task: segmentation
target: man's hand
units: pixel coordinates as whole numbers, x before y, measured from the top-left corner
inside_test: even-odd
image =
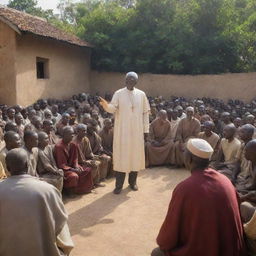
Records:
[[[108,104],[108,102],[104,99],[101,97],[99,97],[99,101],[100,99],[99,103],[104,109],[107,108]]]

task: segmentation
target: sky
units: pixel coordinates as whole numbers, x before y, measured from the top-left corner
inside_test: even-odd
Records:
[[[57,6],[59,2],[59,0],[37,0],[38,4],[38,6],[42,7],[44,9],[53,9],[55,13],[58,13]],[[0,4],[6,5],[7,3],[8,5],[9,0],[0,0]],[[73,0],[73,2],[79,2],[79,0]]]

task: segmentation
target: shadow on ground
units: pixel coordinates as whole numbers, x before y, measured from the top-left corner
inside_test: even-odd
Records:
[[[130,197],[126,194],[131,191],[127,188],[122,191],[121,195],[114,195],[113,192],[109,192],[90,204],[84,207],[69,215],[69,222],[72,223],[70,230],[72,236],[76,234],[81,233],[81,230],[85,229],[98,224],[109,224],[115,221],[112,219],[104,219],[104,217],[112,212],[119,205],[130,199]]]

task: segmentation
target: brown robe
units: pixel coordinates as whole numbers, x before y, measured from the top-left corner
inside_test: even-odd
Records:
[[[38,148],[34,147],[33,149],[32,147],[32,152],[30,152],[24,145],[23,149],[27,152],[28,162],[28,173],[29,175],[38,177],[38,174],[36,170],[38,159]]]
[[[53,154],[53,149],[51,145],[49,145],[43,150],[39,148],[38,152],[38,156],[37,171],[41,179],[56,187],[59,191],[62,191],[63,185],[63,177],[64,175],[62,170],[57,167]]]
[[[73,140],[73,142],[77,145],[78,149],[78,163],[81,164],[90,166],[93,169],[91,170],[93,182],[95,184],[99,183],[100,179],[100,166],[101,162],[95,159],[94,160],[94,156],[92,152],[89,140],[87,137],[85,137],[81,140],[80,141],[76,135]]]
[[[247,188],[247,186],[249,186],[253,184],[255,178],[255,174],[252,167],[252,162],[246,159],[245,156],[245,143],[242,143],[239,151],[236,158],[240,163],[240,166],[241,170],[237,178],[236,182],[236,186],[237,190],[242,192],[244,193],[249,192]]]
[[[148,142],[146,144],[146,166],[162,165],[171,163],[171,156],[173,153],[173,144],[174,146],[173,140],[171,140],[172,133],[171,129],[171,125],[169,121],[167,120],[163,123],[162,124],[161,119],[157,118],[150,125]],[[162,146],[157,147],[152,144],[153,140],[163,144]]]
[[[104,179],[107,177],[110,164],[111,160],[111,157],[103,153],[102,154],[103,150],[101,139],[100,136],[96,133],[95,132],[91,135],[87,134],[87,137],[89,140],[93,154],[97,156],[97,160],[100,160],[101,162],[99,169],[100,169],[100,179]]]
[[[185,146],[187,141],[191,138],[197,137],[201,129],[201,125],[199,120],[193,117],[192,120],[190,120],[186,118],[181,119],[178,126],[176,134],[175,151],[175,160],[176,164],[180,166],[184,165],[184,152]]]
[[[107,132],[104,128],[100,131],[99,135],[101,138],[102,142],[102,146],[104,151],[107,155],[112,156],[113,150],[113,129],[111,129],[108,131]]]

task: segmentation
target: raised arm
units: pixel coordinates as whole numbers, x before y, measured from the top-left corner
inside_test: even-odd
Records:
[[[104,109],[106,112],[114,114],[112,113],[115,113],[117,111],[119,103],[118,94],[119,93],[114,93],[113,97],[110,103],[109,103],[104,99],[101,97],[100,98],[100,104]]]

